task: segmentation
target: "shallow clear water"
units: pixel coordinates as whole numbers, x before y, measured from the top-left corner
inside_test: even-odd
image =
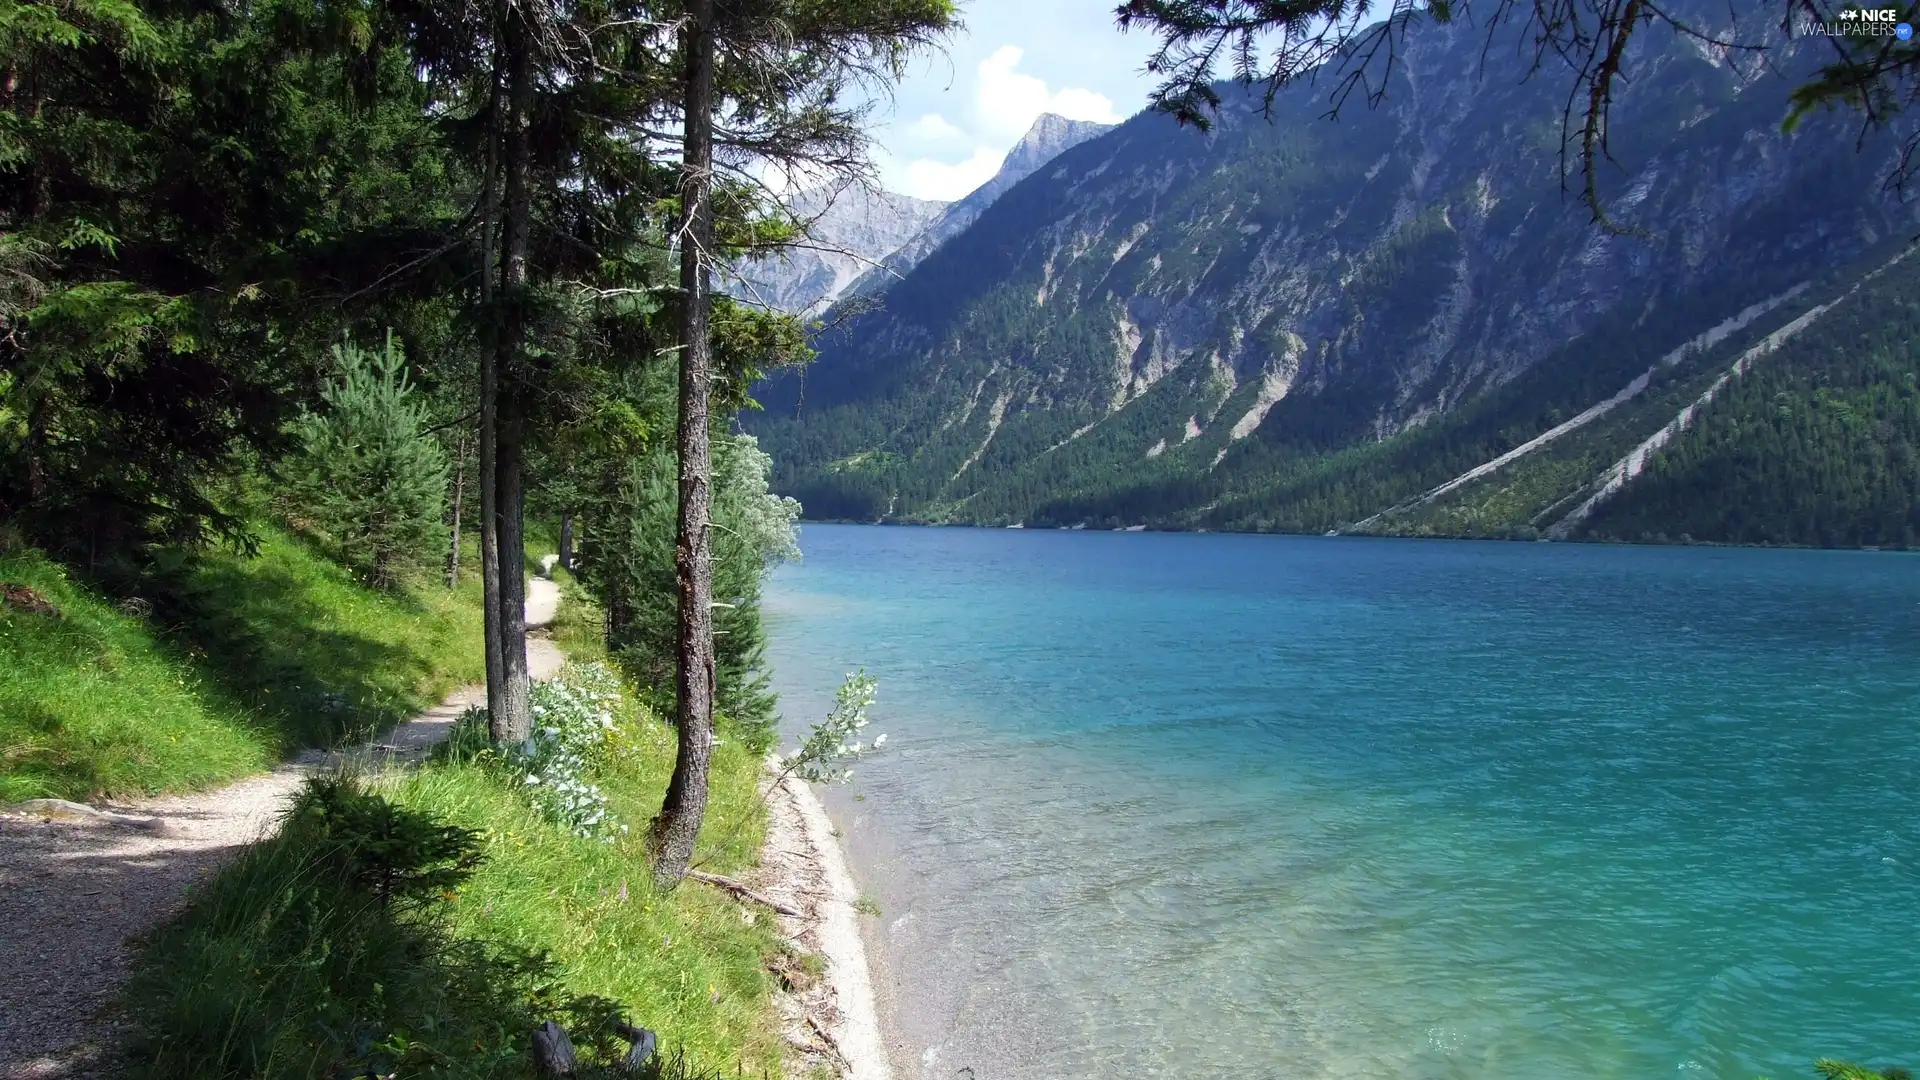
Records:
[[[1825,1055],[1920,1064],[1920,558],[1899,555],[1263,537],[814,526],[803,529],[804,562],[777,572],[767,598],[776,679],[792,727],[823,713],[842,674],[863,665],[881,682],[874,727],[891,741],[834,804],[862,877],[882,908],[876,929],[892,962],[891,1000],[908,1076],[997,1078],[1666,1077],[1785,1080]]]

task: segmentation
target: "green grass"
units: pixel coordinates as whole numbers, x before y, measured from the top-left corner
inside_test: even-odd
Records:
[[[206,683],[194,666],[166,647],[145,623],[68,580],[62,569],[35,552],[0,557],[0,580],[33,588],[62,611],[60,620],[0,607],[0,804],[44,796],[74,797],[162,788],[198,788],[266,767],[272,761],[271,740],[258,718]]]
[[[673,735],[665,725],[630,704],[596,778],[631,831],[614,844],[575,837],[542,817],[485,755],[355,781],[400,824],[352,850],[407,862],[407,836],[447,825],[466,830],[479,861],[463,882],[417,888],[414,906],[386,905],[341,883],[374,876],[341,869],[338,836],[315,836],[305,817],[222,871],[181,918],[155,936],[126,999],[137,1021],[134,1076],[154,1080],[329,1078],[368,1069],[407,1076],[528,1077],[527,1036],[540,1019],[559,1019],[579,1044],[605,1032],[610,1010],[657,1032],[663,1052],[685,1058],[668,1076],[780,1076],[781,1044],[771,1006],[772,965],[803,973],[819,966],[789,952],[768,915],[694,882],[660,894],[651,885],[641,838],[672,768]],[[760,761],[729,739],[715,753],[709,814],[696,862],[717,872],[737,872],[754,861],[764,837],[764,809],[755,794]]]
[[[556,567],[553,576],[562,591],[562,601],[549,632],[558,647],[570,658],[577,661],[607,660],[602,609],[571,574]]]
[[[390,595],[369,590],[303,540],[282,530],[262,526],[257,556],[221,550],[163,557],[139,577],[116,579],[117,600],[67,574],[35,550],[0,552],[0,582],[30,586],[61,609],[62,619],[0,608],[0,803],[45,796],[83,798],[204,788],[262,769],[293,751],[374,732],[429,706],[452,688],[483,676],[478,584],[468,580],[455,592],[428,583]]]
[[[249,848],[203,887],[187,911],[151,936],[124,997],[135,1020],[128,1064],[132,1077],[320,1077],[378,1075],[504,1077],[525,1075],[512,1044],[555,1004],[550,968],[536,957],[459,939],[438,912],[468,865],[473,839],[368,794],[355,781],[327,779],[310,784],[275,837]]]
[[[125,1000],[138,1030],[132,1072],[149,1078],[333,1077],[372,1072],[451,1077],[528,1077],[527,1034],[540,1019],[561,1019],[581,1044],[605,1041],[610,1008],[659,1033],[662,1049],[685,1057],[668,1075],[777,1075],[782,1049],[771,1007],[772,965],[788,972],[811,970],[782,940],[770,916],[695,882],[665,894],[653,889],[642,840],[672,768],[674,733],[629,699],[597,779],[630,831],[611,844],[578,838],[541,816],[511,779],[485,759],[444,755],[420,769],[315,787],[287,828],[228,863],[146,947]],[[293,748],[358,736],[402,718],[482,673],[478,585],[472,574],[452,593],[430,581],[393,595],[369,591],[298,535],[263,527],[257,556],[219,551],[162,559],[140,576],[89,586],[34,550],[0,553],[0,581],[28,586],[61,608],[61,617],[0,611],[0,801],[203,788],[258,770]],[[716,749],[709,810],[696,865],[733,874],[754,863],[765,833],[757,754],[731,736]],[[598,611],[562,571],[567,597],[554,635],[578,659],[601,657]],[[395,900],[370,886],[369,864],[395,866],[429,885]],[[421,853],[417,840],[450,825],[469,855]],[[355,805],[386,824],[357,834],[336,822]]]
[[[674,734],[668,726],[631,706],[620,740],[596,779],[631,832],[614,844],[574,838],[537,815],[522,796],[481,763],[439,763],[392,780],[380,789],[399,804],[484,833],[487,859],[450,907],[451,924],[463,935],[548,954],[562,967],[568,992],[611,998],[627,1007],[637,1022],[659,1031],[664,1045],[682,1048],[701,1066],[731,1074],[778,1074],[779,1041],[769,1020],[769,959],[783,949],[772,916],[691,881],[666,896],[652,891],[642,837],[667,785],[674,756]],[[713,757],[710,803],[695,864],[714,873],[735,874],[756,862],[764,836],[764,808],[755,792],[761,761],[735,740],[725,739]]]

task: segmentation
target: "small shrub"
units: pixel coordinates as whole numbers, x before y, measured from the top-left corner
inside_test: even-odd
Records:
[[[782,773],[816,783],[844,782],[852,778],[852,769],[848,763],[883,748],[887,737],[883,734],[876,737],[870,745],[857,736],[869,723],[867,712],[877,698],[877,682],[863,671],[849,674],[837,692],[835,705],[826,718],[813,726],[799,750],[782,760]]]
[[[301,516],[310,520],[338,547],[341,558],[373,586],[390,589],[408,571],[439,555],[448,462],[444,447],[427,432],[427,411],[411,391],[402,351],[389,335],[382,349],[368,351],[346,342],[333,348],[337,374],[322,388],[325,411],[304,414],[294,425],[301,451],[284,467]]]
[[[517,746],[494,745],[489,741],[486,709],[472,706],[457,722],[443,754],[455,760],[490,760],[498,763],[548,820],[583,838],[610,840],[629,829],[613,812],[607,795],[593,780],[618,729],[623,697],[618,677],[602,663],[570,663],[556,678],[535,684],[531,692],[532,736]]]
[[[363,791],[343,777],[316,779],[282,826],[321,861],[335,878],[369,894],[386,907],[398,902],[417,906],[446,895],[465,882],[479,862],[479,836],[474,830],[443,824],[426,815],[397,806],[383,798]]]

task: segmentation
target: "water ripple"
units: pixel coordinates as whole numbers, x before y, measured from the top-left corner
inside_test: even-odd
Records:
[[[834,807],[886,915],[903,1036],[926,1056],[921,1076],[1079,1080],[1097,1077],[1505,1078],[1802,1075],[1817,1055],[1920,1061],[1920,893],[1912,887],[1920,811],[1910,794],[1920,749],[1920,565],[1910,558],[1817,553],[808,527],[805,563],[781,570],[768,597],[776,678],[790,717],[821,715],[842,672],[864,665],[881,679],[876,724],[898,748],[861,768],[860,801]]]

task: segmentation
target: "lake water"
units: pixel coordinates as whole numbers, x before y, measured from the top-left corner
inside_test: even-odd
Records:
[[[825,712],[841,675],[862,666],[880,680],[874,726],[890,742],[831,803],[879,912],[872,933],[892,967],[883,982],[905,1076],[1000,1078],[1727,1078],[1808,1076],[1818,1056],[1920,1064],[1920,557],[1886,554],[806,525],[803,562],[777,571],[767,595],[773,662],[791,728]]]

